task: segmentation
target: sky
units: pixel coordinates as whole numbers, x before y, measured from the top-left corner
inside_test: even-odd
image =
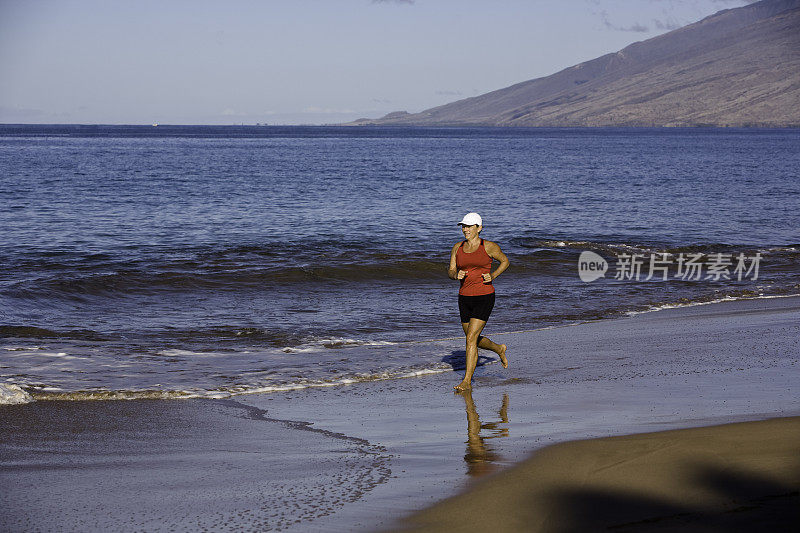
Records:
[[[747,4],[747,0],[333,0],[0,0],[0,123],[153,124],[331,124],[403,110],[415,112],[552,73],[696,21],[717,11]]]

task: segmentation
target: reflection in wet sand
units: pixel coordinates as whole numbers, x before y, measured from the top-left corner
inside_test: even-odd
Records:
[[[499,420],[481,424],[470,389],[460,393],[465,402],[467,418],[467,446],[464,459],[467,464],[467,471],[470,476],[480,476],[496,470],[496,461],[502,459],[487,441],[490,439],[508,436],[508,408],[509,398],[507,393],[503,393],[503,400],[498,412]]]

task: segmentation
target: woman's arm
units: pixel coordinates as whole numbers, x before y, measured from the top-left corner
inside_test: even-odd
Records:
[[[459,280],[465,276],[466,272],[462,270],[458,270],[457,267],[456,257],[458,249],[461,244],[460,242],[454,245],[451,251],[451,255],[450,262],[448,270],[448,275],[450,279]]]
[[[484,241],[484,247],[488,255],[492,258],[500,262],[499,266],[490,274],[485,274],[484,277],[487,283],[495,279],[507,269],[510,263],[506,255],[501,250],[498,244],[491,241]],[[490,279],[486,279],[486,276],[490,276]]]

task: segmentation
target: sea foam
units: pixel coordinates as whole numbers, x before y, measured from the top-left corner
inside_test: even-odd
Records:
[[[0,405],[21,404],[29,403],[34,401],[32,397],[18,385],[12,384],[0,384]]]

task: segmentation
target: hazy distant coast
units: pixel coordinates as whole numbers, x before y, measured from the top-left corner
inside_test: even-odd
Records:
[[[568,68],[552,75],[527,81],[475,97],[464,99],[417,113],[395,111],[377,119],[358,119],[348,125],[495,126],[565,127],[645,126],[682,127],[710,126],[721,127],[800,127],[800,0],[764,0],[744,7],[721,11],[700,21],[648,40],[632,44],[621,50]]]

